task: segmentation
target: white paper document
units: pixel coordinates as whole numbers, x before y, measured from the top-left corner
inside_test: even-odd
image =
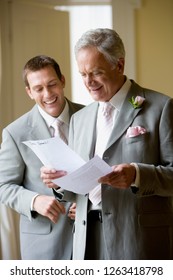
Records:
[[[111,172],[112,168],[98,156],[96,156],[87,162],[87,163],[67,145],[58,137],[48,138],[50,139],[32,141],[28,141],[22,142],[27,146],[32,149],[32,150],[46,167],[54,168],[57,170],[63,170],[68,172],[67,175],[53,181],[56,184],[62,188],[79,194],[86,194],[98,185],[98,179],[103,176]]]

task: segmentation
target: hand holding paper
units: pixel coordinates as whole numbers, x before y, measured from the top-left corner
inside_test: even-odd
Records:
[[[89,193],[89,191],[98,185],[98,179],[103,176],[111,172],[112,168],[105,162],[100,158],[96,156],[86,163],[84,160],[71,149],[58,137],[48,139],[44,140],[28,141],[22,142],[26,145],[31,148],[45,166],[59,170],[63,170],[67,171],[67,175],[58,179],[53,180],[53,182],[62,188],[79,194],[84,194]]]

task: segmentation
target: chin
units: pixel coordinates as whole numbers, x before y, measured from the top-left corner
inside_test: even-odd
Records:
[[[46,110],[46,113],[53,117],[57,117],[57,112],[53,110]]]
[[[102,102],[106,101],[106,97],[100,94],[96,93],[91,93],[92,98],[96,101],[101,101]]]
[[[101,101],[102,98],[98,95],[96,94],[91,94],[91,96],[94,100],[95,101]]]

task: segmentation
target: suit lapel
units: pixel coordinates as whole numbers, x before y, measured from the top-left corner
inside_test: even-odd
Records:
[[[84,105],[79,104],[69,101],[71,100],[66,99],[67,103],[68,101],[69,111],[69,117],[71,118],[72,115],[76,112],[84,107]]]
[[[91,112],[89,114],[88,119],[90,124],[88,128],[87,138],[88,144],[87,148],[89,153],[88,152],[90,160],[93,156],[95,151],[96,137],[96,126],[97,118],[98,106],[98,102],[95,102],[91,105],[93,105]],[[91,136],[92,134],[92,138]]]
[[[81,116],[82,125],[80,125],[84,128],[81,131],[81,142],[84,143],[84,146],[81,146],[81,154],[82,154],[84,159],[87,161],[93,157],[95,148],[96,136],[96,122],[97,118],[98,102],[93,102],[93,103],[86,107],[83,112],[84,112],[84,117]]]
[[[31,110],[29,115],[27,124],[28,126],[28,136],[30,133],[30,139],[35,139],[37,140],[42,139],[46,139],[51,137],[51,136],[50,132],[44,120],[40,114],[36,105],[35,105],[32,110]]]
[[[143,91],[142,88],[132,81],[132,85],[127,95],[119,113],[114,125],[110,138],[108,142],[107,148],[108,148],[118,140],[125,132],[131,124],[136,116],[138,115],[142,108],[142,107],[135,109],[133,107],[130,103],[129,100],[132,96],[136,96],[138,95],[142,97],[144,97]]]
[[[42,139],[46,139],[52,137],[48,127],[45,121],[39,112],[38,109],[37,105],[35,105],[30,112],[28,116],[27,127],[28,125],[27,129],[28,139],[35,139],[37,140]],[[67,100],[69,107],[69,116],[70,116],[83,107],[83,106],[72,102],[68,100]]]

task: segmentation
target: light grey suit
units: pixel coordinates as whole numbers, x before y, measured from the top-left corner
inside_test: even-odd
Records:
[[[51,137],[49,130],[44,120],[41,116],[36,105],[33,108],[33,109],[18,119],[8,126],[3,131],[3,140],[0,152],[0,201],[10,207],[14,209],[21,214],[20,219],[20,231],[21,251],[22,259],[71,259],[72,251],[72,229],[73,223],[67,216],[61,215],[57,224],[53,224],[49,219],[36,213],[33,214],[30,210],[32,197],[37,193],[52,196],[52,190],[47,188],[43,183],[40,177],[40,168],[42,164],[35,154],[27,146],[21,143],[24,141],[31,140],[45,139]],[[82,108],[84,106],[68,101],[70,117],[75,112]],[[66,207],[67,209],[71,203],[66,203]]]
[[[137,163],[140,171],[140,185],[137,194],[134,188],[124,189],[113,188],[107,185],[102,185],[102,200],[103,230],[104,237],[109,259],[173,259],[173,150],[173,100],[167,96],[161,94],[141,87],[132,80],[132,85],[123,104],[114,128],[111,135],[110,140],[104,153],[103,158],[110,166],[123,163]],[[94,154],[96,123],[98,104],[96,101],[73,115],[71,120],[69,142],[70,146],[86,161],[92,158]],[[77,211],[75,225],[75,230],[73,256],[74,259],[84,259],[86,240],[88,196],[76,195],[65,191],[64,199],[76,200],[77,204]],[[148,132],[137,137],[129,138],[125,137],[127,130],[130,126],[139,126],[144,127]],[[134,109],[128,100],[133,96],[141,96],[146,99],[141,108]]]

